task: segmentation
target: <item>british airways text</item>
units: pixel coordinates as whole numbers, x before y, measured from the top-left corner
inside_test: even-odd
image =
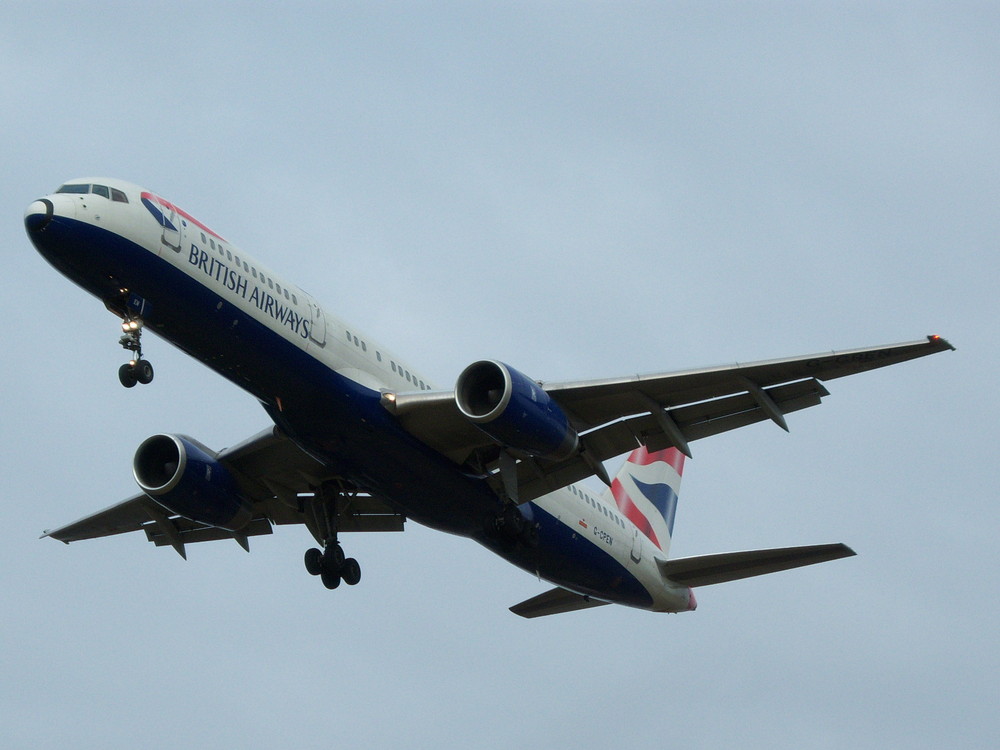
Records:
[[[192,243],[189,256],[189,263],[198,268],[209,277],[220,283],[227,289],[253,304],[260,310],[289,328],[293,332],[305,339],[309,337],[311,321],[297,314],[290,306],[285,304],[255,283],[251,292],[248,278],[239,271],[218,260]]]

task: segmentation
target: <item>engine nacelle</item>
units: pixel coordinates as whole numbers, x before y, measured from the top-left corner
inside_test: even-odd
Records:
[[[169,512],[199,523],[234,531],[246,525],[252,519],[252,508],[249,502],[239,494],[237,485],[223,465],[217,461],[212,451],[189,437],[178,435],[161,434],[150,437],[139,446],[133,460],[133,472],[135,480],[143,492]]]
[[[501,362],[486,360],[469,365],[459,376],[456,387],[456,402],[460,411],[481,430],[503,446],[539,457],[554,460],[566,459],[577,450],[579,439],[564,413],[539,385],[526,376]]]

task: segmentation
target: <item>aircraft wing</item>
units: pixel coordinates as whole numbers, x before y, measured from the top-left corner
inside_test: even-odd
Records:
[[[534,458],[517,461],[517,494],[519,502],[525,502],[599,472],[599,463],[629,451],[642,444],[656,451],[673,445],[690,456],[689,442],[768,419],[788,430],[784,414],[819,404],[828,393],[822,382],[906,361],[955,348],[940,336],[896,344],[726,366],[602,380],[541,384],[545,392],[561,407],[580,436],[584,451],[557,463]],[[473,462],[494,473],[492,481],[499,493],[504,488],[498,470],[501,449],[459,412],[452,391],[396,394],[382,402],[398,416],[404,428],[457,463]]]
[[[248,550],[247,537],[272,533],[272,525],[305,523],[318,542],[323,542],[320,522],[312,515],[310,505],[311,493],[326,482],[336,479],[323,465],[300,450],[295,444],[273,427],[220,453],[217,458],[234,476],[244,496],[252,502],[254,512],[251,522],[237,532],[204,525],[170,513],[143,493],[67,525],[43,534],[65,543],[135,531],[144,531],[148,540],[159,546],[170,545],[184,557],[186,543],[233,538]],[[338,531],[402,531],[405,519],[379,498],[358,492],[341,509]]]

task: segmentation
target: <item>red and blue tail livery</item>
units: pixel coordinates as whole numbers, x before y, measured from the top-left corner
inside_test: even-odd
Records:
[[[153,382],[153,367],[142,346],[147,330],[176,346],[240,388],[263,406],[268,426],[229,448],[216,451],[185,435],[157,434],[139,444],[131,464],[138,493],[44,535],[67,543],[133,531],[186,557],[190,544],[229,539],[250,550],[249,540],[283,526],[303,526],[317,543],[304,552],[305,568],[329,589],[361,582],[361,565],[343,549],[344,534],[398,532],[410,521],[469,538],[553,587],[511,608],[517,615],[535,617],[615,603],[660,613],[695,609],[694,588],[854,555],[843,543],[674,558],[669,557],[682,474],[692,441],[770,420],[787,430],[787,414],[819,404],[828,393],[823,382],[952,349],[937,335],[910,342],[718,367],[560,383],[541,381],[497,360],[478,360],[460,373],[452,387],[435,386],[419,369],[332,312],[302,287],[266,266],[175,204],[131,183],[109,178],[72,179],[27,207],[24,224],[33,246],[54,268],[95,297],[119,319],[118,341],[128,355],[117,376],[126,389]],[[603,463],[628,455],[613,480]]]
[[[621,513],[658,549],[665,553],[668,551],[672,533],[685,457],[677,448],[670,448],[650,454],[645,446],[633,450],[626,461],[621,472],[611,484],[610,492]]]

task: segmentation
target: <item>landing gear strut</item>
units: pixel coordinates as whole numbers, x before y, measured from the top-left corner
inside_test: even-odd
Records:
[[[120,367],[118,372],[119,380],[124,387],[130,388],[139,383],[144,385],[150,383],[155,375],[150,361],[142,359],[141,338],[143,322],[138,318],[126,316],[122,324],[123,333],[119,340],[120,345],[125,349],[135,353],[134,358]]]
[[[311,548],[305,552],[304,561],[307,572],[311,575],[320,577],[325,587],[329,589],[336,589],[342,582],[352,586],[358,584],[361,579],[361,566],[355,558],[347,558],[338,540],[340,505],[350,494],[339,488],[331,490],[322,487],[310,501],[305,509],[310,529],[318,539],[323,538],[323,549]]]

